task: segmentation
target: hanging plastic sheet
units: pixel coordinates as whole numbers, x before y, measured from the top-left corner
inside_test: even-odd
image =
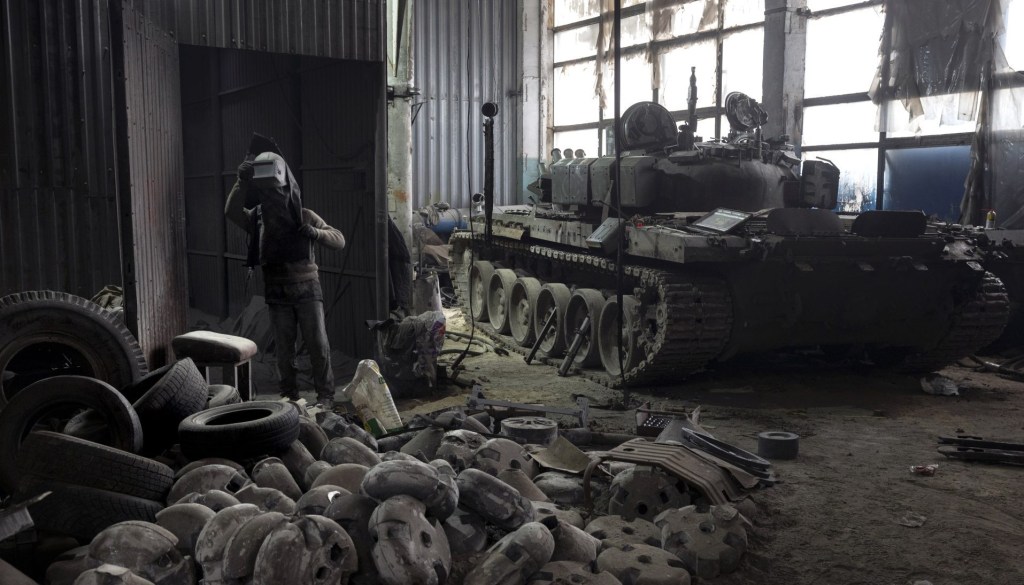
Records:
[[[1004,52],[1008,37],[1006,16],[1012,0],[949,0],[941,3],[928,0],[887,0],[886,5],[890,30],[888,44],[884,43],[880,70],[872,91],[875,103],[881,104],[878,129],[897,135],[905,133],[930,134],[961,131],[967,123],[975,123],[975,132],[971,152],[971,167],[965,182],[965,193],[960,209],[960,222],[983,226],[988,211],[995,210],[997,226],[1009,228],[1024,228],[1024,145],[1022,106],[1024,78],[1008,65]]]

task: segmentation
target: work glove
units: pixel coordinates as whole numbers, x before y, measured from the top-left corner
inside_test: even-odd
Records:
[[[245,181],[251,180],[254,175],[254,169],[252,161],[243,161],[239,166],[237,172],[238,179]]]
[[[299,234],[307,238],[315,241],[319,239],[319,230],[311,225],[307,223],[308,224],[302,224],[299,228]]]

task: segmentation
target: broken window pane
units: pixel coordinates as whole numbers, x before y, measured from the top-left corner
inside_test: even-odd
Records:
[[[556,132],[554,134],[553,148],[563,149],[570,148],[574,151],[578,149],[583,149],[587,157],[596,157],[598,153],[599,129],[592,129]]]
[[[727,28],[764,21],[765,5],[764,0],[725,0],[723,20],[723,26]]]
[[[623,19],[620,28],[620,47],[627,47],[647,43],[650,39],[650,30],[644,14]],[[609,39],[612,39],[612,31],[609,29]]]
[[[876,142],[880,139],[876,128],[876,107],[871,101],[811,107],[805,107],[803,115],[802,138],[801,144],[805,146],[866,142]]]
[[[803,160],[812,160],[818,158],[823,158],[832,161],[840,169],[839,192],[839,201],[836,211],[859,212],[875,209],[877,182],[878,153],[877,149],[854,149],[852,150],[816,151],[803,153]]]
[[[559,32],[554,34],[554,61],[558,62],[596,55],[596,46],[598,34],[598,24]]]
[[[715,127],[718,117],[710,117],[712,118],[699,119],[697,124],[696,135],[704,141],[711,141],[717,138]],[[727,122],[723,121],[723,128],[727,134]]]
[[[559,26],[569,24],[581,20],[598,16],[601,10],[602,0],[555,0],[554,5],[554,25]]]
[[[886,150],[885,193],[884,208],[894,210],[919,210],[947,221],[958,221],[960,214],[960,205],[964,191],[964,183],[970,167],[970,145]]]
[[[558,126],[598,121],[599,115],[598,99],[595,89],[595,62],[587,62],[566,66],[556,67],[554,73],[554,111],[554,125]]]
[[[960,99],[965,99],[969,96],[945,95],[941,96],[924,96],[920,98],[925,114],[912,119],[900,101],[887,101],[887,109],[886,128],[888,137],[907,137],[917,135],[923,136],[954,133],[973,132],[976,128],[976,122],[969,120],[960,120],[957,106]]]
[[[807,0],[807,8],[813,12],[850,5],[862,2],[863,0]]]
[[[1004,14],[1004,32],[999,38],[999,45],[1002,49],[1010,69],[1018,71],[1024,70],[1024,0],[1008,0],[1007,10]]]
[[[656,40],[661,40],[695,33],[701,31],[713,29],[717,26],[717,20],[718,12],[713,0],[709,7],[707,0],[693,0],[674,4],[666,4],[662,10],[649,12],[649,18],[655,33],[654,36]]]
[[[660,55],[659,64],[661,68],[661,86],[659,94],[659,101],[670,110],[686,110],[687,100],[691,67],[696,67],[697,83],[698,108],[714,106],[715,104],[717,50],[715,40],[706,40],[670,49]]]
[[[760,101],[762,92],[764,30],[761,27],[728,35],[723,39],[723,58],[722,65],[723,99],[731,92],[740,91]]]
[[[621,113],[625,111],[628,107],[638,102],[652,100],[653,96],[651,84],[651,67],[647,60],[646,55],[641,53],[629,56],[624,56],[621,61],[622,67],[622,78],[620,84],[621,95],[620,102]],[[611,120],[614,116],[614,69],[609,66],[608,73],[601,79],[606,98],[604,118]]]
[[[810,19],[807,24],[805,79],[804,94],[806,98],[852,93],[867,92],[871,86],[879,61],[879,42],[885,15],[877,8],[867,8],[824,18]]]

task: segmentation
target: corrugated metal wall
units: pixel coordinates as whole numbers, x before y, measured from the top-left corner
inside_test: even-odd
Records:
[[[415,4],[413,23],[414,51],[414,84],[422,93],[414,104],[412,189],[414,208],[445,200],[456,207],[469,207],[472,193],[483,191],[483,146],[481,105],[489,100],[498,103],[500,110],[495,122],[495,195],[497,204],[520,203],[523,190],[518,169],[518,110],[520,106],[521,76],[519,62],[521,31],[516,0],[448,0],[441,2],[418,0]]]
[[[129,198],[121,206],[123,233],[131,233],[130,241],[122,238],[126,318],[129,323],[137,319],[136,335],[152,368],[161,365],[172,359],[171,340],[186,330],[188,301],[185,256],[185,230],[181,115],[178,46],[171,34],[138,8],[132,0],[124,0],[120,10],[115,9],[112,20],[114,28],[121,19],[121,47],[115,29],[113,50],[116,56],[123,47],[123,77],[118,76],[115,95],[125,106],[118,111],[120,185]]]
[[[0,296],[23,290],[55,289],[89,298],[107,284],[121,284],[117,205],[111,57],[108,1],[104,0],[1,0],[0,5],[0,193]]]
[[[176,33],[178,41],[183,44],[227,48],[250,49],[269,52],[370,61],[384,61],[380,24],[385,2],[378,0],[175,0],[172,7],[176,12]],[[157,6],[172,6],[165,0],[147,0]]]
[[[88,297],[107,284],[122,284],[122,268],[135,286],[125,296],[135,299],[141,342],[156,366],[162,359],[162,345],[179,327],[184,309],[183,197],[180,124],[174,120],[181,107],[177,81],[177,42],[383,62],[383,0],[72,0],[0,0],[0,213],[0,294],[31,289],[55,288]],[[223,180],[215,171],[208,172],[206,189],[216,188]],[[118,191],[132,195],[118,211]],[[200,266],[192,274],[201,281],[210,267]],[[122,32],[120,15],[132,28]],[[222,286],[242,288],[234,280]],[[353,87],[334,88],[344,93]]]

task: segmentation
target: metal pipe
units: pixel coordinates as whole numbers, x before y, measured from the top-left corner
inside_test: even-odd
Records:
[[[583,341],[589,333],[591,323],[590,318],[588,315],[581,323],[565,356],[558,370],[558,375],[562,377],[566,376],[575,358],[579,351]]]
[[[557,311],[553,309],[550,313],[536,339],[529,353],[525,358],[525,363],[529,365],[535,357],[543,340],[554,326],[557,315]]]
[[[494,156],[493,117],[499,112],[496,103],[488,102],[482,106],[482,114],[487,118],[484,122],[485,159],[484,194],[485,228],[485,239],[490,245],[492,236],[492,219],[494,203]]]

